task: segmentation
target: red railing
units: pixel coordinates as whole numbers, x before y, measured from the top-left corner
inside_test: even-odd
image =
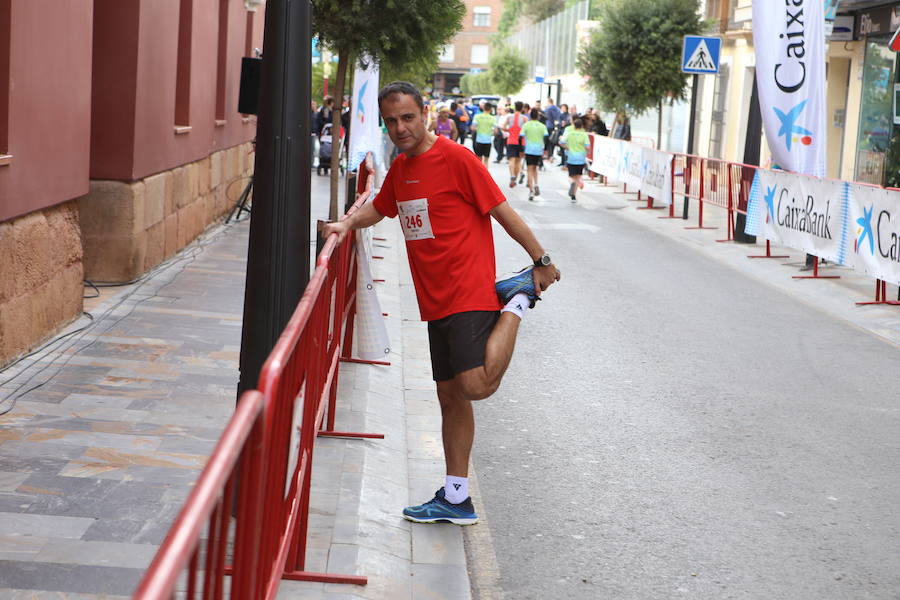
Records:
[[[186,598],[257,600],[275,598],[281,579],[366,584],[364,576],[305,572],[306,548],[314,444],[319,435],[380,438],[384,435],[334,431],[339,360],[350,357],[355,307],[356,260],[353,232],[339,244],[335,235],[326,240],[309,283],[290,320],[262,368],[257,391],[245,392],[192,492],[135,593],[134,598],[142,600],[172,599],[177,591]],[[358,196],[348,216],[372,196],[373,164],[370,155],[360,169],[357,184]],[[323,431],[323,420],[328,413],[328,429]]]
[[[203,598],[219,599],[227,595],[233,598],[258,598],[260,589],[258,578],[259,536],[263,488],[261,475],[264,467],[263,420],[264,397],[258,391],[249,391],[243,394],[238,405],[193,489],[133,597],[137,600],[155,600],[173,597],[181,573],[187,572],[182,584],[188,598],[195,598],[201,592]],[[229,545],[233,545],[232,561],[236,566],[230,584],[226,586],[226,552]],[[234,529],[230,527],[235,489],[238,498]],[[201,544],[201,534],[206,530],[206,544]]]

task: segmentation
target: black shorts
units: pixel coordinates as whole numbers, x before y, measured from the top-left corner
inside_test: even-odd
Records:
[[[585,166],[584,164],[579,164],[575,165],[571,164],[567,164],[568,170],[568,175],[570,176],[583,175],[583,170]]]
[[[539,166],[542,159],[542,155],[537,155],[525,154],[525,159],[526,165],[531,166]]]
[[[499,316],[499,311],[468,311],[454,314],[438,320],[428,322],[428,328],[430,351],[434,381],[445,381],[451,379],[461,372],[484,365],[486,344]]]
[[[516,158],[520,157],[524,149],[523,145],[516,145],[506,144],[506,154],[507,158]]]
[[[490,157],[491,143],[483,143],[473,142],[473,149],[476,156],[483,157]]]

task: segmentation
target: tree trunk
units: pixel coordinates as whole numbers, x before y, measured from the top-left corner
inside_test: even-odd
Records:
[[[661,149],[662,123],[662,112],[663,104],[662,99],[659,99],[658,104],[658,123],[657,140],[656,149],[659,150]]]
[[[342,102],[344,91],[346,75],[349,60],[347,51],[340,51],[336,78],[334,82],[334,109],[332,113],[332,151],[330,173],[330,198],[329,221],[336,221],[339,215],[338,210],[340,163],[342,148],[341,126]]]

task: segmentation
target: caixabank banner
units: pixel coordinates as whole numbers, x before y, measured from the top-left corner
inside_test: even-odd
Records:
[[[848,262],[848,224],[850,217],[850,185],[842,181],[828,180],[787,172],[758,169],[751,187],[745,231],[751,235],[760,235],[774,243],[796,249],[842,265]]]
[[[856,184],[847,184],[850,192],[849,234],[852,244],[849,255],[849,264],[856,270],[891,283],[900,285],[900,192]]]
[[[672,201],[672,168],[673,154],[637,145],[631,142],[610,138],[606,136],[592,135],[593,153],[594,158],[589,169],[606,177],[610,180],[625,183],[633,192],[638,190],[654,199],[657,205],[669,205]]]

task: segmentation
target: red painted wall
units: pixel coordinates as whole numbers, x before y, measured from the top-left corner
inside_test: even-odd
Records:
[[[8,4],[10,17],[8,136],[8,152],[13,155],[12,163],[0,167],[0,222],[70,200],[88,192],[91,102],[91,52],[93,0],[0,0]],[[8,50],[0,47],[0,54]]]
[[[247,15],[243,0],[228,0],[225,123],[219,126],[215,124],[220,0],[192,0],[193,15],[192,24],[189,133],[175,133],[175,106],[180,0],[96,0],[94,72],[94,127],[91,168],[91,179],[135,180],[203,158],[212,152],[250,140],[255,134],[255,124],[244,121],[236,111],[240,72],[240,58],[244,55]],[[262,47],[263,7],[255,15],[254,46]],[[101,90],[115,90],[112,98],[105,97]]]

